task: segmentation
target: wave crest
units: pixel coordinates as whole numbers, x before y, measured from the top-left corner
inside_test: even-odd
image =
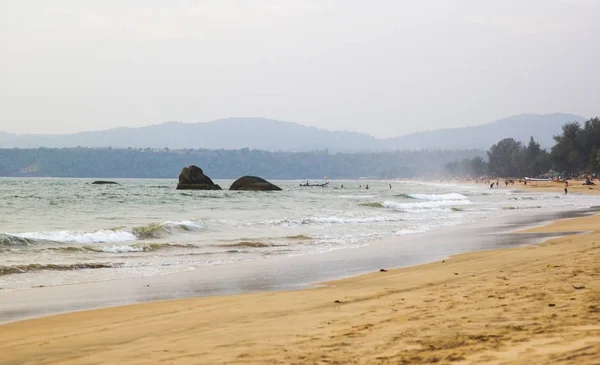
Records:
[[[135,241],[139,239],[148,239],[159,238],[165,235],[200,231],[204,228],[200,222],[186,221],[169,221],[161,223],[155,223],[144,226],[135,227],[130,230],[122,226],[92,232],[70,231],[58,231],[36,232],[5,234],[0,234],[0,247],[5,246],[30,245],[44,241],[67,243],[92,244],[99,243],[118,243]]]
[[[289,226],[295,226],[315,224],[356,224],[369,223],[392,222],[400,221],[403,219],[399,218],[386,216],[358,217],[340,217],[333,216],[329,217],[308,217],[296,220],[286,220],[288,219],[270,221],[269,223],[274,225]]]
[[[4,234],[0,234],[0,249],[1,251],[2,247],[19,246],[24,246],[31,245],[35,243],[35,240],[23,237],[19,237],[14,235]]]
[[[382,205],[386,208],[398,211],[406,212],[410,211],[427,210],[438,209],[451,210],[452,207],[458,205],[468,205],[473,203],[467,199],[463,199],[459,200],[437,200],[427,201],[412,203],[400,203],[393,201],[385,201]]]
[[[468,200],[468,198],[464,195],[456,193],[448,193],[446,194],[406,194],[405,196],[415,199],[421,200],[432,201],[453,201]]]
[[[76,263],[74,264],[28,264],[22,265],[0,266],[0,276],[15,274],[20,274],[29,272],[33,272],[45,270],[61,271],[78,270],[89,269],[112,268],[119,267],[123,265],[119,263]]]
[[[174,234],[188,232],[196,232],[202,230],[204,226],[200,223],[186,220],[184,221],[169,221],[161,223],[154,223],[144,226],[134,227],[131,232],[136,237],[139,239],[148,239],[159,238],[167,234]]]
[[[72,243],[81,243],[85,244],[119,242],[134,241],[137,239],[135,235],[124,230],[112,230],[108,229],[94,232],[59,231],[49,232],[34,232],[13,234],[13,236],[36,241],[48,241]]]
[[[217,245],[217,247],[229,248],[238,247],[256,248],[271,247],[272,245],[265,243],[257,241],[242,241],[237,243],[231,244],[225,244]]]

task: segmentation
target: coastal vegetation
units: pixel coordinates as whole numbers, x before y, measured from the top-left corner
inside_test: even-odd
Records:
[[[94,178],[177,178],[183,166],[194,165],[201,166],[205,173],[216,179],[234,179],[246,175],[256,175],[271,179],[322,179],[326,176],[331,179],[370,177],[375,178],[411,178],[444,177],[448,175],[445,166],[452,161],[485,156],[484,150],[452,150],[448,151],[434,150],[385,152],[377,153],[331,153],[326,150],[307,152],[271,152],[250,149],[228,150],[184,149],[180,150],[160,149],[138,149],[88,148],[71,148],[0,149],[0,176],[9,177],[69,177]]]
[[[487,162],[478,156],[451,162],[447,166],[448,171],[452,176],[477,178],[483,176],[520,178],[527,176],[533,177],[545,174],[552,169],[560,176],[574,176],[594,174],[600,173],[600,119],[596,117],[585,121],[582,126],[579,122],[572,122],[564,124],[561,133],[554,136],[555,144],[551,147],[550,151],[540,148],[540,144],[531,137],[529,143],[525,145],[511,138],[506,138],[491,146],[487,153]]]

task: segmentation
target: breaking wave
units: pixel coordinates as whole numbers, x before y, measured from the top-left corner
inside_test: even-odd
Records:
[[[75,246],[53,247],[45,249],[50,251],[71,252],[75,253],[80,252],[111,253],[119,253],[142,252],[151,252],[168,249],[177,248],[196,248],[197,246],[190,244],[168,243],[155,243],[145,244],[139,243],[141,244],[125,245],[117,245],[100,247],[90,246]]]
[[[170,221],[143,226],[135,227],[129,230],[124,227],[118,227],[111,229],[106,229],[93,232],[65,231],[35,232],[8,234],[0,234],[0,246],[8,246],[29,245],[37,243],[40,241],[47,241],[67,243],[92,244],[99,243],[118,243],[135,241],[141,239],[151,239],[179,233],[200,231],[204,228],[200,222],[187,221]]]
[[[453,201],[468,200],[468,198],[464,195],[456,193],[448,193],[446,194],[406,194],[405,196],[415,199],[421,200],[432,201]]]
[[[417,210],[430,209],[440,209],[451,210],[452,207],[458,205],[468,205],[473,203],[467,199],[461,199],[459,200],[435,200],[412,203],[400,203],[392,201],[385,201],[383,204],[384,207],[390,209],[404,212]]]
[[[378,208],[382,208],[384,207],[382,203],[378,202],[371,202],[369,203],[359,203],[358,205],[367,207]]]
[[[505,206],[501,208],[504,210],[518,210],[535,209],[539,209],[543,207],[541,206]]]
[[[312,240],[313,238],[307,235],[300,234],[298,235],[289,236],[285,237],[286,239],[299,240]]]
[[[1,251],[2,247],[17,246],[24,246],[31,245],[35,243],[35,240],[23,237],[19,237],[14,235],[2,234],[0,234],[0,249]]]
[[[230,248],[240,247],[255,248],[271,247],[272,245],[265,243],[257,241],[242,241],[237,243],[231,244],[226,244],[216,245],[217,247]]]
[[[402,221],[402,219],[394,217],[385,216],[363,217],[337,217],[334,216],[330,217],[308,217],[297,220],[286,220],[288,219],[270,221],[269,223],[273,225],[292,226],[306,225],[311,224],[354,224],[369,223],[392,222]]]
[[[155,223],[144,226],[134,227],[131,232],[136,237],[140,239],[149,239],[162,237],[166,234],[174,234],[188,232],[194,232],[201,231],[204,226],[200,223],[186,220],[184,221],[174,221],[176,222],[169,221],[161,223]]]
[[[62,271],[77,270],[90,269],[113,268],[122,266],[124,264],[116,263],[76,263],[74,264],[30,264],[6,266],[0,266],[0,276],[14,274],[20,274],[29,272],[33,272],[45,270]]]
[[[81,243],[85,244],[119,242],[134,241],[138,238],[130,232],[122,230],[102,230],[94,232],[55,231],[53,232],[34,232],[13,234],[13,236],[38,241],[50,241],[72,243]]]

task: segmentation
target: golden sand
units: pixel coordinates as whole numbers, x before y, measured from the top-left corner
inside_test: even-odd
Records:
[[[529,181],[526,185],[522,182],[520,183],[516,181],[514,185],[505,186],[504,180],[500,180],[498,189],[517,189],[528,190],[539,192],[555,192],[558,194],[564,194],[565,182],[555,181]],[[568,194],[577,194],[596,195],[600,194],[600,182],[596,180],[593,182],[599,185],[590,186],[583,185],[584,180],[568,180]]]
[[[463,254],[446,260],[416,267],[374,273],[329,283],[319,288],[295,291],[227,296],[157,302],[59,315],[13,323],[0,326],[0,365],[43,364],[390,364],[600,364],[600,215],[560,221],[533,231],[558,231],[591,230],[591,233],[559,238],[538,246]]]

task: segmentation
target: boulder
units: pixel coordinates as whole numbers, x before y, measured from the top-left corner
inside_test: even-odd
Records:
[[[222,190],[220,186],[214,183],[208,176],[204,175],[202,169],[194,165],[192,165],[183,168],[179,176],[179,181],[176,189],[182,190],[186,189],[197,190]]]
[[[235,181],[231,186],[229,190],[234,190],[257,191],[277,191],[282,189],[275,185],[259,177],[251,176],[243,176]]]
[[[111,181],[106,181],[100,180],[98,181],[94,181],[90,184],[100,185],[111,184],[118,184],[117,182]]]

